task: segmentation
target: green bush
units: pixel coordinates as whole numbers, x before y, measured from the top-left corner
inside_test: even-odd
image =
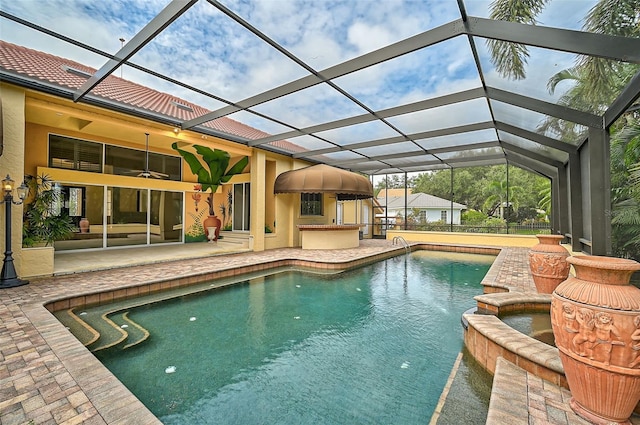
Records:
[[[25,178],[25,182],[29,187],[29,192],[30,196],[25,204],[23,215],[22,243],[24,247],[28,247],[43,243],[47,246],[51,246],[54,241],[67,239],[71,237],[76,228],[71,218],[65,213],[56,213],[55,206],[60,204],[62,200],[62,196],[61,192],[53,187],[53,182],[47,175],[43,175],[36,177],[28,175]]]

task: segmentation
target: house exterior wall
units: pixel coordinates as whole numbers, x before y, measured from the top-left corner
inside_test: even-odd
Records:
[[[364,199],[360,200],[342,201],[342,224],[363,224],[369,228],[363,226],[362,230],[365,237],[370,238],[372,235],[372,226],[374,222],[373,215],[373,204],[372,199]]]
[[[182,181],[161,180],[52,168],[48,167],[48,136],[54,134],[84,140],[144,150],[144,133],[151,133],[150,151],[179,157],[170,144],[177,140],[192,144],[200,144],[227,151],[231,156],[231,165],[245,154],[251,160],[244,174],[234,176],[228,183],[220,186],[214,197],[214,208],[218,209],[226,200],[227,193],[234,183],[251,182],[250,232],[255,250],[299,246],[301,239],[296,224],[328,224],[335,220],[335,196],[325,195],[323,216],[300,217],[300,194],[273,194],[273,186],[276,176],[285,171],[305,167],[308,163],[281,155],[186,131],[175,133],[173,127],[53,96],[7,84],[0,84],[0,98],[2,102],[4,152],[0,159],[0,169],[9,173],[16,182],[20,182],[25,174],[36,175],[46,174],[60,183],[156,189],[183,193],[184,218],[183,233],[194,222],[190,214],[195,214],[194,189],[197,179],[182,158]],[[53,273],[52,249],[47,250],[50,254],[46,262],[26,250],[28,262],[22,261],[23,251],[21,244],[22,206],[14,206],[12,210],[12,247],[15,267],[19,276],[33,276]],[[198,206],[198,214],[208,209],[203,194]],[[4,222],[0,227],[0,238],[4,239]],[[97,225],[91,231],[102,232],[102,226]],[[274,232],[264,234],[266,224]],[[0,221],[4,220],[4,214],[0,214]]]

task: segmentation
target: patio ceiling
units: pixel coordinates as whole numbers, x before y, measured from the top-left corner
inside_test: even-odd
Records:
[[[99,69],[78,89],[56,88],[56,92],[75,100],[123,110],[123,104],[111,103],[91,92],[109,76],[125,69],[129,80],[171,93],[208,108],[210,112],[189,121],[165,116],[161,120],[186,129],[314,162],[323,163],[371,175],[509,163],[554,178],[587,139],[589,130],[605,130],[637,100],[640,92],[640,73],[633,75],[609,107],[596,114],[563,106],[556,102],[563,93],[550,94],[545,86],[551,75],[574,66],[577,55],[589,55],[619,62],[640,63],[640,39],[581,32],[574,24],[563,23],[561,27],[519,24],[487,19],[488,10],[478,10],[473,1],[445,0],[438,2],[440,20],[427,19],[403,38],[337,58],[322,58],[322,51],[301,50],[298,44],[258,18],[259,14],[237,2],[209,0],[171,1],[144,24],[114,55],[90,45],[92,41],[47,28],[47,22],[38,22],[2,6],[2,22],[65,44],[68,50],[93,55]],[[234,90],[216,84],[215,71],[202,66],[200,76],[181,74],[175,63],[223,49],[230,55],[264,55],[263,68],[256,70],[250,84],[239,78]],[[485,41],[492,39],[531,46],[526,80],[514,81],[500,77],[491,62]],[[271,135],[252,140],[211,129],[204,124],[227,116]],[[561,140],[557,134],[537,131],[540,124],[548,117],[575,124],[584,131],[577,140]],[[343,2],[339,13],[352,14],[355,21],[363,2]],[[202,21],[204,15],[219,30],[214,35],[191,23]],[[377,24],[381,32],[399,24],[390,13]],[[234,47],[239,34],[251,38],[250,45]],[[287,145],[274,143],[284,139],[302,148],[294,152],[285,150]],[[283,70],[277,77],[266,78],[266,68]],[[201,38],[207,38],[211,52],[199,48]],[[432,2],[414,2],[413,7],[428,7]],[[294,7],[305,8],[306,2],[292,2]],[[144,116],[146,112],[135,109],[134,114]],[[158,120],[157,114],[148,114],[149,119]]]

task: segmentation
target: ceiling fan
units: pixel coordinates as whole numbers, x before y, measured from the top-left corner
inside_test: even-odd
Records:
[[[137,176],[138,177],[150,178],[151,177],[160,179],[169,177],[168,174],[158,172],[149,170],[149,133],[145,133],[146,138],[145,157],[145,166],[144,170],[132,170],[131,173],[138,173]]]

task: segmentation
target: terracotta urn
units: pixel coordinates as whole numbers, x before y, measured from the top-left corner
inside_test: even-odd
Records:
[[[629,283],[631,275],[640,268],[640,263],[630,260],[609,257],[589,256],[573,256],[566,260],[574,267],[576,275],[570,277],[556,288],[552,296],[551,317],[554,336],[572,396],[570,405],[578,415],[596,424],[629,424],[629,419],[640,398],[640,290]]]
[[[82,217],[79,222],[80,233],[87,233],[89,232],[90,224],[88,219],[84,217]]]
[[[214,215],[209,215],[202,223],[205,230],[205,235],[209,241],[217,241],[219,237],[220,228],[221,224],[221,220]],[[213,239],[209,233],[209,228],[215,228]]]
[[[532,247],[529,252],[529,265],[537,291],[541,293],[551,294],[556,287],[567,278],[569,274],[570,266],[566,261],[570,254],[560,243],[564,237],[560,235],[554,235],[535,235],[538,239],[539,243]]]

